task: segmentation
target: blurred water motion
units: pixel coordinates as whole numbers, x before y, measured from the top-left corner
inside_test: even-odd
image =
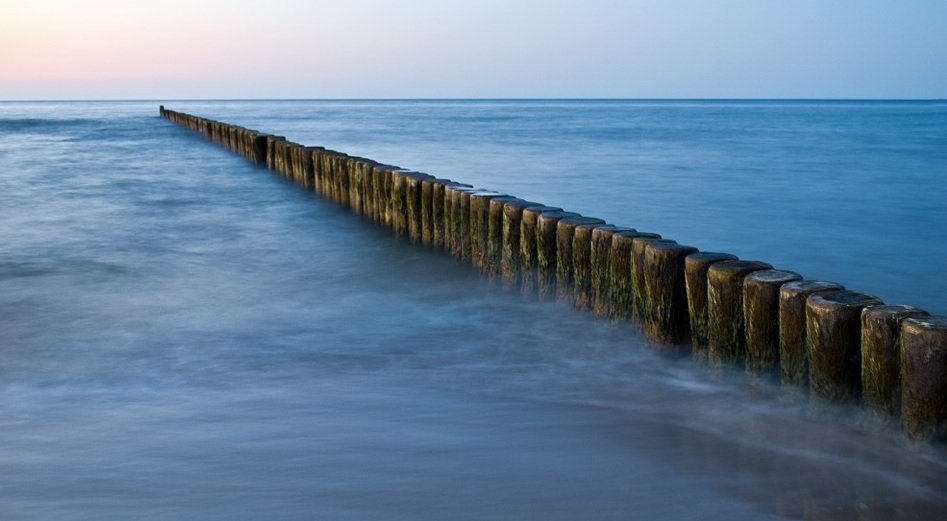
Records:
[[[19,519],[629,519],[939,519],[947,513],[947,459],[941,450],[906,450],[893,430],[870,423],[851,408],[812,412],[795,393],[655,355],[628,326],[599,322],[556,303],[540,302],[489,283],[450,259],[412,246],[157,117],[155,103],[0,103],[0,517]],[[752,255],[811,276],[843,270],[840,282],[925,305],[944,293],[925,274],[939,272],[944,243],[929,236],[944,223],[943,193],[945,105],[742,105],[611,102],[182,102],[168,107],[237,123],[522,195],[659,232],[698,246]],[[885,216],[851,238],[816,205],[789,216],[753,191],[790,181],[782,175],[794,169],[840,192],[850,176],[866,176],[848,206],[831,210],[858,216],[859,200],[873,195],[872,182],[906,187],[880,207]],[[872,177],[885,166],[847,165],[846,138],[873,149],[889,147],[892,163],[909,157],[899,182]],[[785,144],[807,127],[824,132],[832,118],[859,130],[809,154]],[[909,254],[914,277],[872,273],[874,259]],[[674,168],[693,161],[702,175],[719,176],[733,168],[737,177],[697,183]],[[758,140],[736,139],[727,128],[757,128]],[[773,179],[756,185],[757,165],[773,164]],[[837,266],[833,256],[865,254],[870,260]],[[804,165],[840,165],[838,180]],[[691,149],[687,128],[708,125]],[[923,179],[924,193],[915,193],[905,175]],[[812,274],[796,261],[823,258]],[[903,226],[906,221],[929,223],[921,233]],[[730,219],[750,228],[746,244]],[[722,206],[693,206],[703,196]],[[762,133],[766,120],[785,126]],[[887,233],[899,214],[898,234]]]

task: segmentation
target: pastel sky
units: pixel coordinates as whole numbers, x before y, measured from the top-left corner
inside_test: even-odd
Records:
[[[0,0],[0,99],[339,98],[500,97],[773,98],[947,98],[947,1],[939,0],[175,0]]]

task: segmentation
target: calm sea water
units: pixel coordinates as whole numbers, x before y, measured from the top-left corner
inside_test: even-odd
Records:
[[[496,287],[443,255],[414,247],[156,116],[158,102],[0,103],[0,518],[11,519],[940,519],[947,515],[947,457],[942,451],[904,449],[893,431],[866,421],[855,409],[812,412],[795,393],[656,356],[632,330]],[[706,250],[726,251],[940,313],[946,313],[947,102],[420,101],[242,102],[165,102],[166,106],[502,191],[664,235]]]

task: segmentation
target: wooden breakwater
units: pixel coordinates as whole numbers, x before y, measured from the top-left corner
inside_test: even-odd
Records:
[[[947,441],[947,316],[934,316],[911,306],[887,305],[871,295],[850,291],[834,282],[806,280],[800,275],[756,260],[741,260],[726,253],[708,252],[649,233],[471,185],[317,147],[303,146],[276,135],[161,108],[160,115],[296,182],[415,243],[445,252],[492,278],[541,297],[562,299],[602,317],[632,322],[656,348],[687,354],[713,367],[737,367],[755,375],[807,390],[811,400],[859,404],[882,420],[898,423],[911,440]]]

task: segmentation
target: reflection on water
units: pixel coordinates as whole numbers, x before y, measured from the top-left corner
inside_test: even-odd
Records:
[[[652,352],[630,328],[593,319],[556,303],[537,301],[490,283],[446,257],[405,244],[369,224],[155,117],[153,104],[73,104],[0,106],[0,308],[0,517],[15,519],[189,518],[205,519],[940,519],[947,511],[947,459],[942,451],[905,449],[891,429],[874,425],[849,408],[812,411],[798,395],[733,374],[719,374]]]

